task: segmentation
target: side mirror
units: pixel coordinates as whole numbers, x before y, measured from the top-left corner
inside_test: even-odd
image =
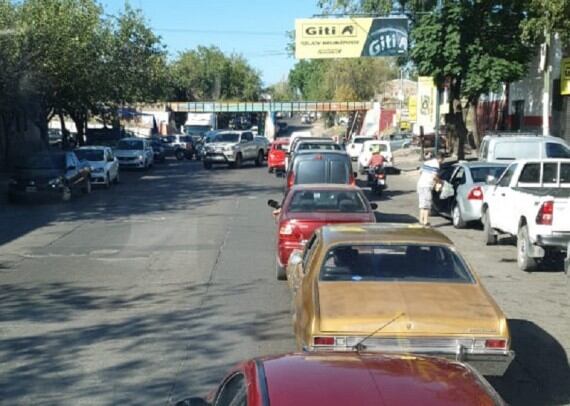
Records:
[[[177,402],[174,406],[210,406],[210,405],[205,399],[198,397],[192,397]]]
[[[376,203],[370,203],[370,205],[372,209],[372,210],[376,210],[378,208],[378,204]]]
[[[276,201],[271,199],[267,201],[267,205],[272,208],[277,209],[281,208],[281,205]]]
[[[486,183],[489,185],[496,185],[497,183],[497,179],[492,175],[488,175],[486,178]]]
[[[358,177],[358,173],[357,172],[353,172],[353,177],[356,179]]]

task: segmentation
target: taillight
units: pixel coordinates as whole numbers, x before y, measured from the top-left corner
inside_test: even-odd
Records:
[[[485,340],[485,348],[490,349],[507,349],[507,340],[501,339],[487,339],[489,340]]]
[[[536,219],[536,224],[543,225],[552,225],[553,217],[553,211],[554,201],[545,201],[541,206],[538,212]]]
[[[294,184],[294,173],[295,172],[291,171],[288,173],[287,180],[287,184],[288,188],[292,188]]]
[[[314,338],[313,342],[314,346],[333,346],[335,343],[335,338],[333,337],[314,337]]]
[[[299,241],[303,239],[302,233],[300,231],[295,225],[294,223],[286,222],[281,224],[279,231],[280,238],[287,240]]]
[[[468,200],[482,200],[483,198],[483,192],[481,188],[482,187],[477,186],[477,187],[472,188],[467,196]]]

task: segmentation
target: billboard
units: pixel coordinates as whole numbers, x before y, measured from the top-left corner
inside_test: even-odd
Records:
[[[570,96],[570,58],[563,58],[561,64],[562,64],[561,69],[561,95],[566,96]]]
[[[316,59],[396,56],[405,54],[408,49],[408,19],[404,17],[387,17],[383,18],[347,18],[297,19],[295,26],[295,55],[297,59]]]
[[[435,110],[436,88],[432,77],[420,76],[418,79],[418,91],[416,111],[417,127],[423,126],[426,134],[434,131],[435,123]]]

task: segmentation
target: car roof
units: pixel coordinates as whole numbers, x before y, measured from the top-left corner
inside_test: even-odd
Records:
[[[145,138],[133,137],[125,137],[127,138],[122,138],[118,141],[142,141],[146,140]]]
[[[81,146],[81,147],[77,149],[82,150],[98,150],[109,149],[109,147],[105,146]]]
[[[288,137],[281,137],[276,139],[271,143],[276,144],[289,144],[290,142],[290,138]]]
[[[417,224],[383,223],[379,224],[362,224],[329,225],[322,228],[320,232],[323,238],[323,243],[328,246],[338,243],[402,243],[443,245],[453,246],[453,242],[440,232],[428,227],[424,227]]]
[[[487,135],[483,138],[485,139],[497,141],[498,140],[504,140],[507,142],[511,140],[519,141],[526,140],[530,140],[538,142],[547,142],[554,141],[552,142],[566,143],[563,139],[549,135],[545,136],[539,135],[524,134],[518,135],[504,134],[506,135]]]
[[[297,151],[295,155],[295,159],[308,156],[311,155],[325,155],[344,156],[348,157],[348,155],[345,151],[341,150],[300,150],[302,151]]]
[[[379,144],[386,145],[390,145],[390,141],[386,140],[381,140],[373,139],[371,140],[365,141],[364,145]]]
[[[386,405],[409,404],[435,405],[465,405],[500,404],[500,399],[496,392],[472,369],[464,364],[439,358],[424,357],[409,355],[388,355],[352,352],[354,353],[302,353],[263,358],[257,361],[262,365],[261,376],[265,377],[268,399],[272,406],[297,404],[302,405]]]
[[[497,162],[475,161],[471,161],[461,162],[461,161],[456,164],[466,167],[470,169],[473,168],[497,167],[505,167],[505,168],[510,164],[508,163]]]
[[[324,143],[328,144],[335,143],[332,139],[328,138],[313,137],[311,138],[298,138],[299,141],[298,144],[307,143]]]
[[[322,191],[326,190],[339,191],[349,191],[362,192],[361,188],[353,185],[345,184],[335,184],[323,183],[321,184],[298,184],[293,186],[290,190],[290,192],[301,191],[309,191],[318,190]]]

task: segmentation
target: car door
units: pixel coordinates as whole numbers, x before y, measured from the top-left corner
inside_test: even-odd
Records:
[[[445,202],[444,206],[447,214],[451,214],[451,211],[456,201],[458,195],[465,187],[467,179],[467,172],[466,168],[462,166],[458,166],[457,170],[455,171],[450,179],[450,183],[453,187],[454,191],[454,195],[444,200]]]
[[[448,214],[449,212],[446,208],[449,204],[448,199],[440,200],[440,193],[432,189],[432,204],[433,210],[439,213]],[[455,173],[458,169],[458,165],[452,165],[450,166],[446,166],[440,169],[438,175],[440,179],[449,182]]]
[[[80,183],[82,179],[80,170],[80,164],[74,153],[66,153],[66,168],[65,177],[67,181],[69,186],[73,189],[77,187],[78,183]]]
[[[313,282],[312,277],[309,277],[309,272],[315,264],[316,258],[316,253],[320,244],[317,232],[309,240],[305,246],[303,254],[303,259],[301,264],[296,269],[294,293],[294,306],[293,323],[298,337],[305,329],[307,325],[312,319],[311,315],[317,309],[312,309],[313,302],[312,297]]]
[[[242,148],[245,150],[244,153],[244,158],[249,159],[255,158],[257,153],[256,149],[256,145],[254,142],[253,138],[253,134],[250,132],[246,132],[242,134],[242,141],[245,140],[245,144],[242,144]]]
[[[505,171],[491,191],[490,214],[491,226],[500,230],[506,230],[507,225],[510,223],[510,218],[515,214],[511,207],[515,202],[511,201],[511,191],[510,184],[513,176],[517,168],[517,164],[513,162]]]

